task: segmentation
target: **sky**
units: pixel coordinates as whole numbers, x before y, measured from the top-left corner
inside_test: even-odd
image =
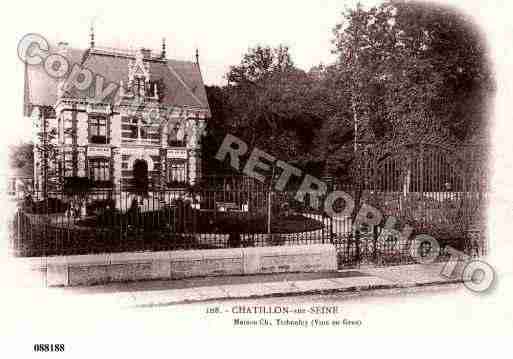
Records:
[[[133,49],[144,47],[160,50],[162,38],[166,38],[168,58],[194,60],[195,48],[199,49],[201,70],[206,85],[226,85],[225,75],[231,65],[239,64],[242,56],[249,48],[259,44],[275,46],[282,43],[290,47],[293,59],[297,66],[306,70],[321,63],[328,64],[336,60],[332,52],[333,27],[342,20],[342,13],[346,7],[354,7],[357,0],[321,0],[317,1],[269,0],[253,1],[237,0],[200,1],[196,0],[138,1],[108,1],[90,0],[78,6],[68,1],[54,1],[46,2],[28,1],[12,3],[5,13],[0,40],[3,45],[2,67],[7,74],[11,86],[0,88],[3,93],[2,99],[11,106],[8,112],[14,118],[20,118],[23,96],[23,65],[16,55],[17,42],[27,33],[34,32],[42,35],[52,42],[66,41],[75,48],[87,48],[89,44],[89,27],[94,22],[96,46],[102,46]],[[479,15],[478,19],[497,15],[498,8],[491,2],[451,0],[468,12]],[[7,140],[11,141],[20,136],[25,138],[30,131],[30,125],[26,121],[10,129]],[[363,0],[364,5],[376,5],[379,1]],[[5,133],[0,130],[0,141]],[[503,0],[495,3],[507,4]]]
[[[167,57],[186,60],[193,60],[196,46],[199,50],[204,80],[207,85],[220,85],[226,82],[224,78],[229,66],[239,63],[242,56],[248,48],[258,44],[278,45],[282,43],[290,46],[294,60],[299,67],[306,70],[315,65],[332,62],[334,58],[331,52],[332,29],[340,20],[345,5],[351,5],[354,1],[341,1],[331,0],[319,2],[309,1],[272,1],[264,0],[256,2],[240,1],[158,1],[130,3],[121,7],[119,2],[95,1],[88,1],[85,8],[73,9],[69,5],[57,7],[55,12],[50,11],[47,4],[36,4],[32,12],[30,23],[26,24],[21,32],[37,32],[52,41],[67,41],[73,47],[86,48],[89,44],[89,24],[94,23],[97,46],[128,48],[147,47],[160,50],[162,36],[167,40]],[[35,14],[46,14],[39,17]]]
[[[193,61],[196,47],[199,51],[200,64],[205,85],[226,85],[225,75],[231,66],[238,64],[248,48],[261,44],[274,46],[284,44],[290,47],[293,59],[298,67],[307,70],[314,66],[333,62],[335,58],[331,51],[332,30],[340,20],[345,6],[354,6],[355,1],[274,1],[264,0],[256,2],[227,0],[211,1],[186,0],[150,1],[107,1],[89,0],[78,7],[67,1],[38,2],[34,1],[13,3],[3,25],[5,29],[0,36],[7,55],[2,60],[9,69],[12,85],[3,99],[10,98],[8,102],[13,107],[12,116],[19,117],[21,113],[23,94],[23,65],[16,55],[17,42],[28,33],[38,33],[53,43],[64,41],[74,48],[88,48],[90,27],[94,23],[95,45],[125,49],[150,48],[160,52],[162,38],[166,38],[166,50],[168,58]],[[10,134],[6,140],[11,142],[16,138],[26,139],[30,132],[30,124],[25,121],[10,130]]]

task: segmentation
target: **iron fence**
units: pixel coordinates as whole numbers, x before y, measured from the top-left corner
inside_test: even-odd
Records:
[[[267,185],[242,177],[219,178],[196,188],[152,189],[145,193],[138,193],[127,190],[101,189],[85,192],[52,191],[44,196],[42,192],[33,192],[19,200],[19,208],[12,222],[12,248],[18,256],[49,256],[113,252],[203,249],[331,243],[335,246],[340,267],[353,267],[368,263],[380,266],[415,262],[411,252],[411,238],[417,234],[430,234],[440,242],[441,250],[440,261],[448,258],[447,251],[448,245],[472,255],[484,255],[486,248],[481,228],[473,228],[468,218],[482,208],[486,197],[482,192],[448,191],[438,193],[371,190],[352,184],[329,182],[328,192],[314,202],[309,194],[292,191],[275,192]],[[354,226],[354,216],[328,216],[324,207],[326,196],[334,190],[346,192],[351,198],[360,198],[360,204],[367,203],[376,206],[385,216],[381,223],[356,230]],[[407,225],[413,226],[412,237],[404,238],[383,228],[388,215],[393,215],[398,219],[397,230]],[[338,212],[346,203],[336,200],[332,207]]]
[[[204,189],[192,191],[184,189],[151,191],[144,194],[130,192],[100,190],[81,193],[48,192],[45,199],[39,191],[23,199],[13,221],[13,249],[19,256],[40,256],[82,254],[108,252],[158,250],[225,248],[236,247],[322,243],[329,241],[329,233],[325,214],[311,212],[307,206],[298,202],[291,208],[283,205],[283,198],[265,190],[256,190],[242,187],[237,190]]]
[[[412,256],[413,240],[417,234],[427,234],[438,242],[441,250],[436,260],[446,260],[449,256],[448,249],[450,247],[472,256],[486,256],[485,217],[488,188],[487,172],[476,151],[470,151],[467,156],[452,152],[440,146],[418,143],[384,149],[366,150],[358,154],[358,161],[354,168],[352,198],[356,199],[358,209],[364,204],[372,206],[383,216],[379,224],[358,231],[346,232],[335,238],[340,263],[347,265],[359,265],[363,263],[371,263],[377,265],[386,265],[400,263],[410,263],[417,260]],[[418,251],[421,256],[433,255],[434,248],[425,243]],[[388,218],[394,218],[395,223],[393,231],[385,225]],[[404,231],[409,227],[409,236],[398,235],[398,231]]]

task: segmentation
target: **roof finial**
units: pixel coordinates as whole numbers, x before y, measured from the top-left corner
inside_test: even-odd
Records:
[[[162,47],[161,56],[164,60],[166,57],[166,42],[165,42],[166,40],[164,36],[162,39]]]
[[[94,25],[95,24],[91,23],[90,32],[90,48],[94,48],[95,44],[94,37]]]
[[[199,52],[198,48],[196,48],[195,55],[196,60],[196,64],[199,65]]]

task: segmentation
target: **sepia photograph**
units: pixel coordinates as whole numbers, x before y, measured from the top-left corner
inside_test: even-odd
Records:
[[[223,341],[244,356],[257,356],[255,335],[269,336],[269,356],[314,356],[319,346],[325,354],[362,354],[359,347],[367,347],[376,355],[398,351],[383,335],[441,337],[410,342],[396,355],[402,356],[428,345],[455,355],[488,355],[483,346],[454,347],[455,339],[513,334],[511,238],[513,155],[510,114],[513,53],[513,24],[508,14],[513,8],[507,1],[278,1],[104,2],[88,1],[79,6],[64,2],[15,4],[3,25],[6,117],[1,133],[2,290],[2,350],[9,356],[66,355],[70,357],[164,355],[194,356],[193,349],[208,355]],[[303,351],[301,340],[315,334],[320,338]],[[338,336],[343,344],[332,352],[325,341],[335,344]],[[382,336],[371,346],[370,336]]]

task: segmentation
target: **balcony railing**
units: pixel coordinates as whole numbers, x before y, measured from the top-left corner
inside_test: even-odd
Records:
[[[125,143],[140,145],[160,145],[161,142],[160,139],[154,139],[138,138],[134,138],[122,137],[122,143],[127,144]]]

